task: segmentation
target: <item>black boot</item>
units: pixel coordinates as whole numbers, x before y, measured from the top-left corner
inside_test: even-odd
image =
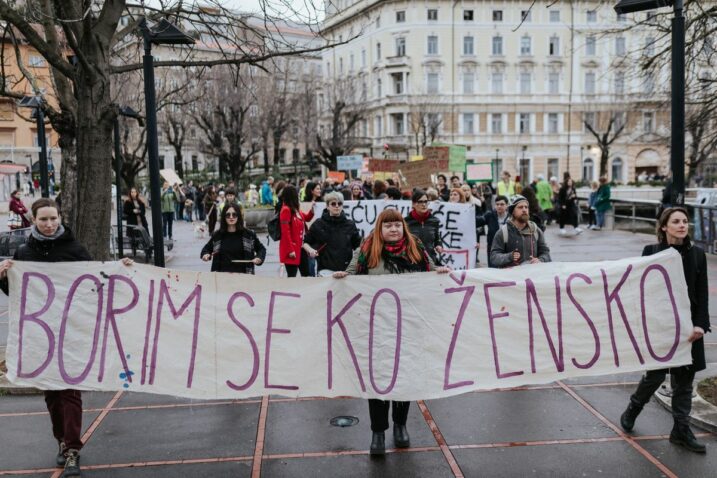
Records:
[[[370,448],[370,455],[385,455],[385,432],[373,432],[372,436],[372,440]]]
[[[410,439],[409,435],[407,431],[406,425],[402,425],[394,424],[393,433],[394,441],[396,448],[406,448],[410,447]]]
[[[79,451],[71,449],[66,452],[66,461],[63,473],[62,472],[61,478],[72,477],[77,477],[81,476],[80,467],[80,460]]]
[[[62,441],[58,441],[58,452],[56,456],[56,466],[59,468],[64,468],[66,462],[66,458],[65,456],[66,450],[65,443]]]
[[[706,453],[706,446],[698,441],[697,440],[687,423],[681,423],[675,422],[669,439],[671,443],[681,446],[690,451],[697,453]]]
[[[620,418],[620,422],[622,427],[624,431],[629,432],[633,431],[635,421],[637,417],[641,412],[643,407],[635,404],[631,401],[626,409],[623,413]]]

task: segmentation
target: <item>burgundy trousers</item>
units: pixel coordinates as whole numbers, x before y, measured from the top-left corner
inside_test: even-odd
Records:
[[[81,440],[82,418],[82,401],[81,392],[77,390],[53,390],[44,392],[45,399],[52,423],[53,435],[57,440],[65,443],[66,449],[80,450],[83,445]]]

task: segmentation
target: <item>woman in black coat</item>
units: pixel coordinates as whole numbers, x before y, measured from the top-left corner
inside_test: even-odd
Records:
[[[212,235],[210,239],[201,251],[200,256],[204,262],[212,260],[211,272],[230,272],[254,274],[254,267],[262,264],[266,256],[266,249],[253,231],[245,228],[241,210],[237,203],[229,203],[222,208],[220,219],[220,229]]]
[[[692,364],[668,369],[652,370],[645,373],[621,418],[621,424],[624,430],[629,432],[633,429],[635,420],[644,406],[661,385],[667,373],[670,373],[672,389],[672,411],[674,424],[669,441],[696,453],[706,453],[706,447],[697,441],[688,424],[691,408],[694,374],[706,368],[703,335],[710,330],[708,303],[709,290],[708,286],[706,257],[703,250],[693,245],[688,235],[688,213],[683,207],[667,208],[661,215],[657,227],[658,244],[645,246],[643,256],[651,255],[671,247],[681,253],[690,305],[693,330],[687,341],[692,342]]]
[[[558,198],[558,202],[560,209],[559,215],[560,235],[566,235],[565,225],[569,224],[573,226],[576,234],[583,233],[582,229],[578,225],[578,219],[579,207],[577,194],[573,182],[572,178],[566,178],[559,191]]]
[[[146,217],[146,206],[144,200],[140,197],[137,189],[133,187],[130,191],[128,199],[123,203],[123,214],[126,219],[127,225],[132,226],[141,226],[149,233],[147,220]],[[132,233],[136,232],[128,228],[128,236],[133,238]]]
[[[429,201],[426,192],[420,189],[415,189],[412,195],[412,209],[405,220],[411,234],[418,238],[422,243],[434,264],[440,265],[439,254],[443,253],[442,242],[440,232],[440,221],[433,215],[428,206]]]

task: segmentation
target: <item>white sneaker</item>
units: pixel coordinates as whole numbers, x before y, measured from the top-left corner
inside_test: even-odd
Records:
[[[583,229],[579,227],[575,228],[575,231],[576,235],[581,234],[583,231]]]
[[[598,226],[594,226],[593,229],[595,231],[599,231],[602,229]]]
[[[563,227],[563,229],[560,229],[560,235],[566,235],[566,231]]]

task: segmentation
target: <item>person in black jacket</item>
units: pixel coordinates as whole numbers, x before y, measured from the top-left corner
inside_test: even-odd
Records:
[[[254,267],[262,264],[266,256],[266,249],[254,232],[244,227],[244,223],[240,206],[234,202],[225,205],[221,212],[220,219],[220,229],[212,235],[210,239],[202,249],[200,256],[204,262],[212,260],[211,272],[230,272],[254,274]]]
[[[141,198],[137,189],[133,187],[130,191],[128,199],[123,203],[123,214],[126,220],[128,226],[142,226],[149,234],[148,225],[146,217],[146,206],[144,200]],[[127,227],[127,236],[133,239],[141,239],[141,232]]]
[[[443,253],[442,241],[440,233],[440,221],[433,215],[428,207],[429,200],[425,191],[421,189],[415,189],[412,195],[412,209],[405,220],[411,234],[420,239],[431,259],[436,265],[440,265],[438,254]]]
[[[502,195],[498,195],[495,200],[495,208],[482,216],[476,218],[476,226],[479,227],[487,226],[487,255],[489,267],[492,267],[490,256],[494,237],[502,225],[505,224],[509,217],[507,210],[508,204],[508,199]]]
[[[670,247],[675,249],[681,254],[690,306],[693,329],[688,339],[692,344],[692,364],[673,368],[647,371],[630,399],[630,403],[621,417],[621,425],[626,432],[632,431],[636,419],[644,406],[661,385],[669,371],[671,379],[672,391],[671,404],[674,424],[669,441],[696,453],[706,453],[705,445],[697,441],[689,426],[689,417],[691,410],[694,373],[706,369],[703,335],[710,330],[708,300],[709,294],[706,257],[703,250],[693,245],[688,235],[688,214],[686,208],[674,207],[665,210],[660,217],[657,227],[658,244],[649,245],[644,248],[642,256],[652,255]]]
[[[579,226],[579,202],[573,181],[570,177],[566,177],[559,191],[558,197],[558,201],[560,208],[559,217],[560,235],[566,235],[565,225],[568,224],[572,225],[576,235],[584,232]]]
[[[354,250],[360,245],[361,236],[354,222],[346,216],[343,210],[343,194],[336,192],[329,192],[324,197],[326,207],[321,217],[312,224],[304,239],[303,250],[311,257],[317,258],[318,272],[325,271],[329,273],[345,270],[352,258]]]
[[[13,266],[13,261],[58,262],[91,261],[92,257],[83,245],[77,241],[68,227],[62,225],[56,202],[47,198],[42,198],[35,201],[31,207],[34,220],[30,235],[25,244],[18,247],[12,259],[6,260],[0,263],[0,288],[5,294],[9,294],[7,271]],[[48,390],[44,392],[45,400],[52,423],[53,434],[57,441],[59,450],[55,460],[58,467],[64,467],[63,477],[80,476],[79,453],[83,445],[81,440],[82,426],[82,399],[80,390]],[[126,257],[122,262],[128,266],[134,262]]]

